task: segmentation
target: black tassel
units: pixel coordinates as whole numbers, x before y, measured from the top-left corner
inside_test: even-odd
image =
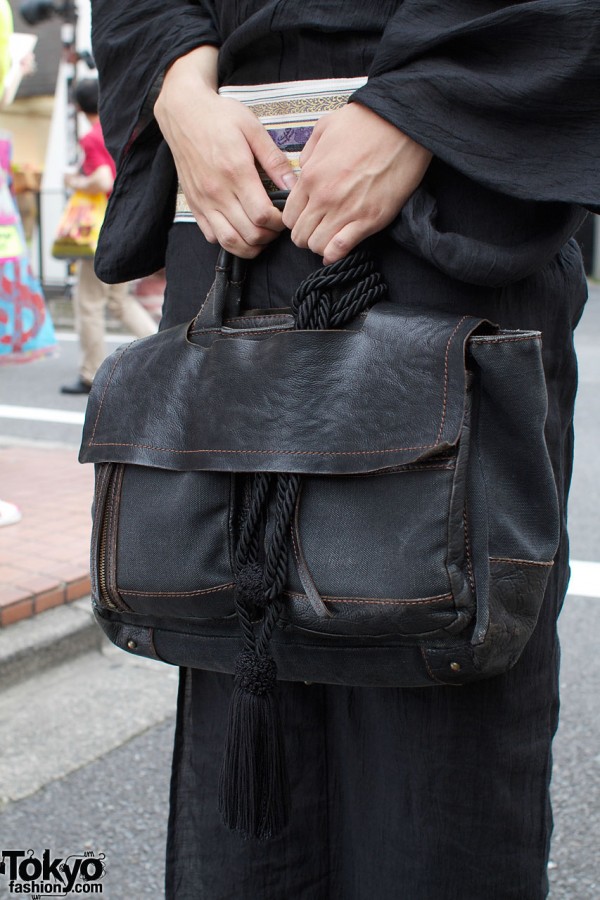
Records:
[[[276,694],[276,664],[270,656],[259,656],[250,650],[244,650],[237,659],[234,689],[230,704],[228,730],[219,788],[219,810],[227,827],[248,837],[266,839],[278,835],[288,821],[290,796],[281,723]]]

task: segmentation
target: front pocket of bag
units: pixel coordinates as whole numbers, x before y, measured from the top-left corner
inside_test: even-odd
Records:
[[[99,604],[143,614],[171,617],[220,618],[234,614],[232,598],[233,576],[229,541],[232,486],[231,476],[225,473],[176,472],[141,466],[111,464],[103,488],[104,502],[97,505],[97,513],[103,518],[96,529],[97,591]]]
[[[455,458],[441,458],[430,462],[406,466],[394,472],[366,476],[312,477],[304,478],[297,523],[298,545],[290,560],[287,600],[282,617],[290,624],[331,634],[419,635],[453,627],[459,618],[448,573],[448,527],[451,505],[458,501],[454,487]],[[320,618],[306,597],[297,557],[299,552],[331,617]],[[464,623],[464,610],[459,617]]]

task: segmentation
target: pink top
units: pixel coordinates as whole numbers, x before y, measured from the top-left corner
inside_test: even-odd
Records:
[[[99,119],[92,127],[89,132],[82,137],[79,142],[84,154],[84,157],[81,169],[84,175],[90,175],[102,165],[109,165],[114,179],[116,172],[115,164],[105,145],[100,122]]]

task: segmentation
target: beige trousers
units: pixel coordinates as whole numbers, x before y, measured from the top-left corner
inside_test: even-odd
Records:
[[[105,316],[107,307],[111,315],[122,322],[123,326],[137,338],[144,337],[153,333],[157,330],[156,322],[134,297],[130,296],[128,283],[108,285],[100,281],[94,273],[93,260],[85,260],[78,262],[78,275],[74,298],[75,323],[79,338],[82,357],[80,369],[81,379],[90,384],[106,354],[105,347]]]

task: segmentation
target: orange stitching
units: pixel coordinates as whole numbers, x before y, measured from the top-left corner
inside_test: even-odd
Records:
[[[224,331],[222,327],[208,328],[188,331],[189,335],[215,334],[223,338],[236,337],[242,335],[271,336],[275,334],[293,333],[303,334],[306,330],[294,330],[292,323],[288,327],[282,328],[266,328],[260,325],[248,330],[232,329],[228,332]],[[309,332],[313,334],[349,333],[347,329],[339,328],[330,328],[328,329],[320,329]]]
[[[231,332],[226,332],[218,327],[211,329],[190,330],[187,334],[191,335],[214,334],[223,337],[235,337],[247,335],[258,335],[256,336],[266,335],[270,336],[276,334],[288,333],[294,331],[291,325],[287,328],[273,328],[266,329],[260,326],[250,330],[232,329]]]
[[[451,464],[445,465],[430,465],[425,462],[422,464],[408,464],[399,469],[388,474],[402,474],[405,472],[413,471],[426,472],[433,470],[453,471],[455,467]],[[374,473],[365,473],[369,475]]]
[[[435,682],[442,685],[446,685],[447,683],[437,678],[432,671],[429,665],[424,649],[422,645],[420,645],[419,648],[427,671],[431,679]]]
[[[241,321],[250,322],[253,318],[260,319],[293,319],[293,313],[282,313],[272,314],[264,313],[256,317],[244,316],[234,317],[226,319],[223,324],[226,325],[231,322]]]
[[[507,562],[519,565],[533,566],[550,567],[554,565],[553,561],[533,561],[510,558],[504,558],[490,557],[490,563],[498,563]]]
[[[410,600],[377,599],[365,598],[342,598],[323,595],[322,599],[330,603],[351,604],[366,604],[389,605],[414,605],[434,603],[438,603],[452,598],[452,594],[448,593],[443,595],[437,595],[429,598]],[[305,594],[300,594],[296,592],[285,591],[285,595],[298,599],[305,599],[310,602]]]
[[[228,589],[235,586],[235,582],[231,582],[209,589],[203,589],[195,591],[170,592],[166,591],[146,591],[124,590],[120,590],[120,593],[124,595],[149,596],[161,596],[170,597],[191,596],[195,596],[213,593]]]
[[[504,338],[500,337],[496,338],[476,338],[476,344],[484,344],[482,343],[496,344],[512,342],[527,342],[533,340],[541,341],[541,336],[529,335],[525,337]]]
[[[445,422],[447,408],[448,388],[448,363],[450,347],[455,335],[462,324],[469,316],[464,315],[457,324],[447,343],[444,368],[444,391],[443,400],[442,417],[435,443],[437,444],[440,440]]]
[[[125,352],[131,347],[134,342],[132,341],[127,346],[118,356],[114,363],[112,368],[104,390],[102,396],[89,444],[91,446],[94,442],[94,437],[107,391],[117,366]]]
[[[215,453],[230,454],[257,455],[261,454],[268,455],[305,456],[364,456],[386,454],[402,451],[428,449],[435,446],[435,444],[422,445],[376,450],[354,451],[315,451],[269,450],[205,449],[179,450],[172,448],[166,448],[127,442],[93,442],[95,447],[131,447],[178,454],[208,454]]]
[[[104,463],[100,465],[100,469],[97,476],[96,491],[97,491],[96,502],[99,503],[104,490],[105,482],[107,481],[109,474],[109,469],[110,463]],[[100,517],[97,517],[98,522]]]
[[[391,453],[406,450],[428,449],[437,445],[442,435],[447,409],[448,383],[448,362],[450,347],[455,336],[461,325],[470,317],[466,315],[460,319],[448,340],[446,348],[444,371],[444,394],[441,423],[435,441],[431,444],[382,450],[360,451],[279,451],[261,450],[257,451],[237,450],[177,450],[173,448],[163,448],[133,443],[106,442],[98,443],[94,441],[95,432],[99,419],[104,398],[115,368],[121,357],[116,361],[106,386],[97,415],[89,445],[108,447],[135,447],[139,449],[147,449],[159,452],[171,452],[181,454],[198,453],[269,454],[330,456],[351,455],[366,455]],[[290,333],[290,329],[283,329],[264,332],[269,335],[280,333]],[[248,332],[235,331],[235,335],[256,334],[256,331]],[[208,299],[209,293],[194,321],[198,318]],[[340,331],[344,329],[327,329],[322,332],[328,331]],[[203,333],[191,331],[187,334]],[[205,333],[214,333],[211,329]]]
[[[467,561],[467,577],[473,598],[476,598],[476,588],[473,568],[470,550],[470,539],[466,503],[463,508],[463,526],[465,550]]]
[[[193,321],[196,321],[201,314],[209,299],[214,293],[214,282],[204,300]],[[215,271],[226,272],[227,270],[222,268],[216,267]]]
[[[345,604],[364,604],[371,605],[375,604],[380,605],[414,605],[434,603],[438,603],[444,600],[451,599],[453,595],[449,594],[436,598],[417,600],[397,600],[345,599],[324,598],[327,602]]]
[[[361,598],[343,598],[323,596],[323,600],[333,603],[393,605],[420,605],[430,603],[439,603],[445,600],[452,599],[452,593],[430,597],[411,600],[401,600]],[[231,582],[209,589],[204,589],[196,591],[178,592],[154,591],[140,591],[119,589],[119,593],[124,595],[177,597],[182,596],[196,596],[219,592],[234,587],[235,583]],[[289,591],[284,591],[284,595],[298,599],[308,599],[305,594]]]

